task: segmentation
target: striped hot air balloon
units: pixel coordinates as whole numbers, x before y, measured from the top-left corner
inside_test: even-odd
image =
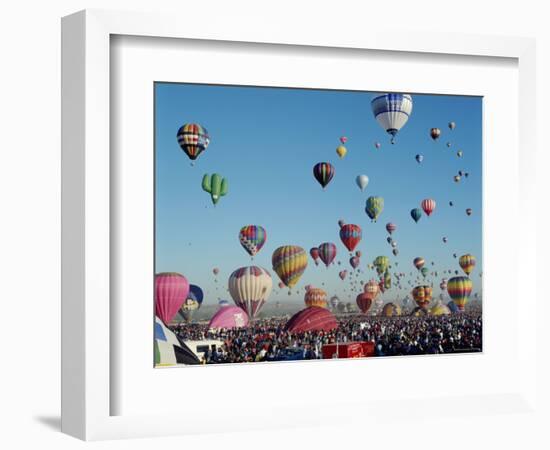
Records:
[[[413,298],[417,304],[421,308],[426,308],[432,300],[432,295],[433,291],[431,287],[426,285],[420,285],[422,286],[417,286],[412,290],[412,294]]]
[[[473,284],[470,278],[463,276],[458,276],[450,279],[447,284],[447,291],[459,311],[464,311],[466,303],[469,301],[469,297],[472,291]]]
[[[327,307],[327,293],[323,289],[317,288],[311,288],[305,292],[304,300],[305,304],[309,307],[313,306],[325,308]]]
[[[188,296],[190,286],[188,280],[181,274],[173,272],[160,273],[155,276],[155,313],[166,325],[174,318]]]
[[[459,264],[460,266],[466,274],[466,275],[470,275],[474,268],[476,263],[476,258],[472,255],[470,254],[466,254],[459,257]]]
[[[267,238],[266,231],[262,226],[254,225],[247,225],[242,227],[239,233],[239,240],[243,248],[253,257],[259,252],[265,243]]]
[[[356,301],[357,305],[363,314],[367,313],[371,306],[373,301],[372,297],[368,294],[363,292],[356,297]]]
[[[393,222],[392,224],[391,222],[386,224],[386,228],[387,232],[391,235],[397,228],[397,227]]]
[[[430,216],[435,209],[436,205],[436,204],[435,200],[431,199],[425,199],[421,202],[421,206],[423,210],[426,214],[428,216]]]
[[[232,273],[229,278],[228,285],[230,294],[237,306],[247,312],[249,318],[255,318],[267,300],[272,290],[272,278],[268,271],[258,266],[248,266],[239,268]]]
[[[189,158],[193,161],[207,148],[210,142],[209,132],[199,124],[190,123],[188,124],[184,124],[178,131],[177,136],[177,140],[182,150],[186,153]]]
[[[392,145],[395,141],[395,137],[398,132],[407,122],[412,111],[413,105],[412,97],[408,94],[394,93],[386,93],[375,97],[371,102],[372,111],[377,121],[386,132],[392,136],[391,141]]]
[[[425,263],[425,262],[424,258],[420,257],[416,257],[413,261],[414,266],[419,270],[420,270],[424,267]]]
[[[309,252],[316,265],[318,265],[319,257],[319,249],[316,247],[312,247]]]
[[[313,168],[313,174],[315,178],[318,182],[324,189],[330,182],[334,176],[335,172],[334,166],[327,162],[318,162]]]
[[[333,262],[335,258],[337,253],[337,249],[335,243],[326,242],[318,246],[319,252],[319,256],[321,260],[327,268]]]
[[[340,229],[339,235],[342,242],[347,249],[351,252],[356,248],[362,237],[362,231],[359,225],[352,224],[344,224]]]
[[[275,271],[281,280],[287,287],[291,288],[297,284],[305,270],[307,266],[307,254],[303,248],[293,245],[288,245],[277,248],[273,253],[272,260],[273,270]]]

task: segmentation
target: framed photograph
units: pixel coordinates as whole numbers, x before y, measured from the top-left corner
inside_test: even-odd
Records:
[[[537,292],[528,281],[534,268],[519,261],[536,261],[535,242],[527,236],[535,221],[533,202],[534,44],[530,39],[352,31],[329,37],[321,29],[283,31],[257,24],[246,29],[227,25],[208,32],[192,24],[182,29],[178,21],[166,15],[85,11],[63,18],[63,373],[62,428],[67,433],[85,440],[211,432],[211,423],[202,419],[227,404],[232,413],[216,424],[216,432],[330,424],[346,426],[365,418],[381,426],[404,417],[436,417],[439,421],[469,420],[473,413],[489,417],[508,411],[527,423],[536,410],[536,357],[520,344],[537,336],[527,311],[536,310]],[[185,402],[176,400],[185,385]]]

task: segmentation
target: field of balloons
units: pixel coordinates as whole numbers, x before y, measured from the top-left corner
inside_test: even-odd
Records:
[[[272,316],[281,315],[288,296],[303,303],[288,321],[288,330],[323,330],[338,327],[334,316],[346,315],[394,317],[399,316],[431,317],[463,314],[472,299],[481,304],[482,271],[479,265],[480,254],[443,250],[452,255],[453,265],[431,260],[418,247],[416,257],[405,260],[400,256],[399,234],[402,223],[385,215],[385,206],[394,199],[368,192],[372,176],[391,176],[390,169],[384,175],[362,172],[358,166],[353,189],[365,195],[359,207],[365,219],[349,224],[345,218],[331,219],[334,232],[313,247],[288,237],[288,242],[270,249],[270,268],[254,263],[268,246],[270,235],[274,232],[262,223],[241,223],[240,229],[234,229],[234,238],[251,259],[250,264],[234,267],[226,275],[223,258],[214,258],[208,276],[212,278],[214,289],[201,287],[190,274],[182,272],[176,267],[169,271],[159,271],[155,277],[155,313],[164,324],[207,322],[212,329],[245,327],[259,319],[265,319],[267,309]],[[370,152],[396,152],[401,134],[406,133],[408,121],[414,116],[415,95],[386,93],[371,95],[369,120],[378,125],[388,136],[387,141],[379,140],[372,142]],[[208,155],[209,144],[216,139],[202,123],[185,123],[174,131],[173,137],[195,170],[200,159]],[[433,197],[421,198],[407,210],[408,221],[422,231],[422,224],[456,207],[453,200],[439,197],[436,185]],[[464,154],[462,149],[454,150],[453,135],[461,123],[448,116],[443,127],[426,128],[422,139],[446,152],[447,157],[460,161]],[[201,173],[201,184],[194,186],[219,210],[231,195],[230,178],[222,173]],[[331,183],[338,177],[339,169],[332,160],[318,160],[310,166],[308,183],[316,183],[320,191],[331,189]],[[386,252],[374,254],[362,245],[366,233],[383,223]],[[353,135],[345,134],[334,138],[334,159],[344,164],[349,152],[354,152]],[[458,168],[448,179],[448,183],[459,185],[470,177],[470,170]],[[449,238],[442,229],[437,239],[441,248],[448,248]],[[420,152],[411,155],[416,165],[422,166],[426,157]],[[465,219],[477,213],[472,207],[462,204]],[[199,313],[204,303],[210,305],[208,318]],[[318,275],[321,268],[327,268],[326,274]],[[317,276],[308,278],[307,274],[315,271]],[[330,283],[322,277],[332,277]],[[407,245],[414,248],[414,240]],[[482,248],[475,246],[476,253]]]

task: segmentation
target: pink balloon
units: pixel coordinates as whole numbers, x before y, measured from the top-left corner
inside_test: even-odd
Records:
[[[184,276],[178,273],[161,273],[156,275],[155,280],[155,314],[167,325],[175,316],[186,299],[189,292],[189,282]]]

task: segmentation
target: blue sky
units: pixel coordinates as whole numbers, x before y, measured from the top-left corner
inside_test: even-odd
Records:
[[[360,275],[352,279],[366,281],[375,275],[366,267],[378,254],[390,257],[396,272],[404,272],[413,284],[418,274],[411,261],[418,256],[424,257],[429,268],[440,273],[426,279],[434,284],[434,295],[439,294],[439,283],[445,269],[461,270],[453,254],[473,253],[478,261],[472,276],[475,293],[481,290],[482,151],[482,97],[413,95],[413,110],[410,119],[398,134],[395,145],[373,117],[369,104],[374,93],[360,92],[157,83],[155,87],[156,105],[156,272],[177,271],[205,290],[205,304],[216,304],[219,298],[231,298],[226,290],[228,277],[235,268],[252,264],[266,268],[274,277],[274,289],[270,301],[303,302],[304,285],[311,284],[326,289],[329,296],[336,295],[345,300],[354,300],[357,294],[351,294],[349,279],[341,282],[337,273],[344,268],[350,272],[349,253],[339,239],[338,219],[360,225],[364,235],[357,249],[362,251]],[[311,259],[301,280],[290,296],[276,287],[279,280],[271,266],[271,254],[277,247],[288,244],[299,245],[306,250],[327,241],[337,243],[340,265],[316,266]],[[180,125],[191,122],[199,123],[208,129],[211,139],[208,149],[199,156],[194,166],[178,145],[176,135]],[[267,231],[267,243],[253,261],[238,242],[238,231],[246,224],[262,225]],[[229,180],[229,193],[214,206],[209,195],[201,189],[202,175],[217,172]],[[319,161],[328,161],[337,169],[332,181],[324,191],[312,175],[312,167]],[[384,197],[385,207],[377,223],[372,223],[364,211],[366,198],[371,195]],[[425,198],[432,198],[438,203],[435,212],[415,223],[408,214]],[[398,243],[399,255],[393,258],[384,225],[391,221],[398,226],[392,237]],[[411,286],[404,280],[402,290],[392,288],[383,295],[386,300],[405,297]],[[335,151],[341,135],[348,136],[346,157],[340,160]],[[365,192],[361,192],[354,181],[358,174],[366,174],[370,180]],[[442,129],[441,137],[436,143],[428,136],[431,127]],[[469,177],[456,184],[452,178],[460,170],[468,171]],[[415,154],[424,155],[422,164],[416,163]],[[447,127],[449,120],[457,123],[452,132]],[[214,266],[221,270],[217,278],[211,273]],[[467,217],[465,208],[473,208],[473,216]],[[383,145],[377,150],[373,145],[377,140]],[[462,159],[456,156],[458,149],[463,151]]]

